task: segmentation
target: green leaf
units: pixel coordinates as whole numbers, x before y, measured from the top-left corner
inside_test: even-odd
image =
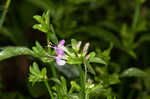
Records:
[[[135,42],[134,48],[136,48],[141,44],[145,42],[150,42],[150,34],[149,33],[147,34],[143,34],[136,43]]]
[[[142,77],[146,76],[146,73],[143,71],[137,68],[133,67],[131,68],[129,68],[121,73],[120,77]]]
[[[63,94],[67,94],[67,86],[66,79],[62,76],[60,77],[61,81],[61,87],[63,91]]]
[[[58,44],[58,40],[55,33],[49,32],[47,32],[47,37],[48,35],[49,40],[53,41],[55,44]]]
[[[82,60],[80,58],[74,57],[76,58],[68,58],[67,64],[68,63],[69,64],[82,64]]]
[[[117,74],[113,74],[109,76],[109,84],[111,85],[116,84],[120,82],[119,77],[119,75]]]
[[[95,94],[103,93],[107,90],[105,89],[104,88],[102,84],[98,84],[93,87],[87,90],[87,93],[92,94],[96,95]]]
[[[85,63],[88,69],[88,71],[95,75],[95,72],[93,68],[89,63]]]
[[[91,62],[103,64],[106,64],[106,62],[102,59],[98,57],[95,57],[89,60]]]
[[[121,34],[122,38],[126,38],[130,35],[127,33],[127,24],[123,24],[121,31]]]
[[[46,78],[47,80],[47,72],[46,68],[43,68],[40,72],[39,66],[38,68],[37,62],[36,64],[34,61],[33,66],[30,66],[29,71],[30,71],[29,78],[29,82],[32,82],[33,86],[36,82],[40,82],[45,80]]]
[[[48,9],[48,11],[44,13],[42,17],[44,18],[45,22],[45,24],[49,26],[50,24],[50,11]]]
[[[34,26],[33,24],[33,29],[36,29],[45,33],[48,32],[47,28],[45,27],[41,24],[35,24]]]
[[[90,59],[93,59],[95,57],[96,53],[95,52],[91,52],[90,55]]]
[[[81,87],[74,81],[69,82],[71,83],[71,88],[69,92],[70,93],[72,93],[74,91],[78,91],[78,93],[81,89]]]
[[[36,15],[32,17],[38,22],[41,23],[42,21],[42,17],[38,15]]]
[[[77,42],[77,40],[73,39],[71,39],[71,44],[73,49],[76,50]]]
[[[45,49],[41,46],[39,42],[36,41],[36,46],[32,47],[32,49],[34,53],[34,57],[38,58],[39,59],[44,62],[52,62],[54,60],[49,56],[49,52],[48,54]]]
[[[5,49],[1,51],[0,54],[0,61],[10,58],[15,56],[24,55],[29,55],[34,56],[34,53],[32,52],[33,51],[28,48],[24,47],[5,47],[7,48],[3,48]]]
[[[58,84],[61,85],[61,82],[58,78],[52,77],[49,79],[47,79],[53,81]]]

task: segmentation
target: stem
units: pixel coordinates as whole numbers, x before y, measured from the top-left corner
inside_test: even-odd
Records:
[[[47,80],[44,80],[44,83],[48,90],[49,94],[51,98],[51,99],[55,99],[54,98],[52,94],[52,92],[49,85]]]
[[[78,67],[80,74],[80,79],[81,91],[81,96],[82,98],[80,99],[85,99],[85,83],[86,85],[85,81],[85,77],[84,73],[80,64],[79,63]]]
[[[89,99],[89,97],[87,93],[85,95],[85,99]]]
[[[56,70],[54,66],[52,66],[49,64],[52,71],[53,76],[56,77],[57,77],[56,72]],[[49,34],[48,32],[47,34],[47,44],[48,46],[50,42],[48,41],[50,41]],[[52,48],[48,47],[48,53],[51,54],[51,49]]]
[[[85,62],[84,62],[85,74],[85,82],[86,84],[87,76],[87,67]]]
[[[2,14],[0,21],[0,30],[4,22],[6,15],[8,11],[9,6],[11,2],[11,0],[7,0],[5,6],[5,8]]]
[[[50,69],[51,67],[53,77],[57,77],[56,71],[55,67],[50,65]]]

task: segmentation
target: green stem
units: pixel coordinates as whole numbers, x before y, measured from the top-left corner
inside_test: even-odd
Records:
[[[85,99],[89,99],[89,97],[87,93],[85,95]]]
[[[81,65],[78,65],[78,67],[80,74],[80,79],[81,91],[81,96],[82,98],[80,99],[85,99],[85,84],[86,86],[85,80],[85,76],[83,71]]]
[[[49,94],[51,98],[51,99],[55,99],[54,98],[52,94],[52,92],[49,85],[47,80],[45,80],[44,83],[48,90]]]
[[[9,6],[11,2],[11,0],[7,0],[5,6],[5,8],[2,14],[0,21],[0,30],[4,22],[6,15],[8,11]]]
[[[57,77],[56,72],[56,70],[54,66],[52,66],[49,64],[51,68],[53,76],[56,77]],[[50,38],[48,37],[50,37],[48,32],[47,35],[47,44],[48,46],[50,42]],[[52,48],[48,47],[48,53],[51,54],[51,49]]]
[[[52,72],[53,77],[57,77],[56,70],[54,66],[52,65],[50,65]]]

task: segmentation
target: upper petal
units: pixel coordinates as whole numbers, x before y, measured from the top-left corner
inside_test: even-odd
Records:
[[[61,40],[58,45],[58,47],[64,46],[65,42],[65,40]]]

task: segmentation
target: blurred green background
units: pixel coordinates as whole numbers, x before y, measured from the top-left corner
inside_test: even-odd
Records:
[[[53,25],[56,33],[59,39],[65,39],[68,43],[72,37],[78,40],[82,40],[84,42],[90,42],[90,50],[95,50],[99,49],[103,50],[107,48],[111,42],[114,46],[111,53],[111,61],[113,62],[117,72],[121,72],[126,69],[130,67],[136,67],[141,69],[150,74],[150,32],[150,1],[146,0],[0,0],[0,25],[2,25],[0,28],[0,50],[7,46],[26,46],[30,48],[33,46],[36,40],[40,42],[44,46],[46,46],[46,37],[44,33],[31,29],[36,22],[32,17],[37,14],[41,15],[45,10],[49,9],[51,16],[50,21]],[[49,98],[44,94],[36,95],[27,83],[28,72],[28,68],[32,61],[25,56],[20,56],[5,60],[0,62],[0,99],[38,99]],[[132,77],[121,79],[121,83],[117,85],[113,86],[114,91],[119,95],[119,99],[150,99],[150,77]],[[3,21],[2,17],[5,10],[7,12],[6,16]],[[9,6],[7,10],[6,6],[7,1],[11,1]],[[36,88],[37,93],[41,93],[40,87],[38,90]],[[45,93],[44,88],[42,92]]]

